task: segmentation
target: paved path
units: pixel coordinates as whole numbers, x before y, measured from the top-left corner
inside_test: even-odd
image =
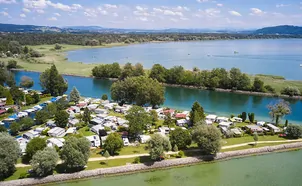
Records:
[[[88,161],[100,161],[104,160],[119,159],[133,158],[143,156],[149,156],[149,154],[147,153],[143,154],[139,154],[125,155],[115,156],[111,156],[107,159],[104,157],[99,157],[89,158]],[[302,142],[302,139],[298,139],[300,140],[290,140],[272,141],[258,141],[257,144],[274,143],[279,143]],[[239,147],[245,146],[250,144],[254,144],[254,142],[247,142],[249,143],[235,144],[237,145],[222,146],[221,150],[222,149],[227,149]],[[16,164],[16,167],[28,167],[31,165],[25,164]],[[173,154],[177,154],[177,152],[174,152],[170,151],[170,152],[165,153],[170,155]],[[191,151],[198,151],[198,149],[191,149],[193,150],[188,150]],[[61,163],[61,160],[60,162],[57,163]]]

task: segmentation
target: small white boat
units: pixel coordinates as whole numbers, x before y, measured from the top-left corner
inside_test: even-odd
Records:
[[[300,64],[300,67],[302,67],[302,64]]]

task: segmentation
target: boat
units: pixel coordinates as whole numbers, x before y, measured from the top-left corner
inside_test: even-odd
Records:
[[[300,67],[302,67],[302,64],[300,64]]]

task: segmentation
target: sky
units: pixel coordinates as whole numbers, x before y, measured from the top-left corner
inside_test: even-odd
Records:
[[[251,29],[269,26],[284,25],[302,25],[302,0],[0,0],[0,23],[23,24],[50,26],[100,26],[110,28],[126,28],[149,29],[180,28],[184,28],[223,29],[227,28],[240,29]]]

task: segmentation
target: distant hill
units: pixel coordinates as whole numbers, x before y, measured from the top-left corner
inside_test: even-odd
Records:
[[[264,27],[266,28],[259,29],[254,32],[254,34],[273,35],[277,35],[275,34],[282,35],[301,35],[302,33],[302,27],[297,26],[283,25],[282,26],[268,27]]]
[[[0,32],[63,32],[63,30],[57,27],[40,26],[30,25],[24,25],[6,24],[1,24],[0,22]]]

